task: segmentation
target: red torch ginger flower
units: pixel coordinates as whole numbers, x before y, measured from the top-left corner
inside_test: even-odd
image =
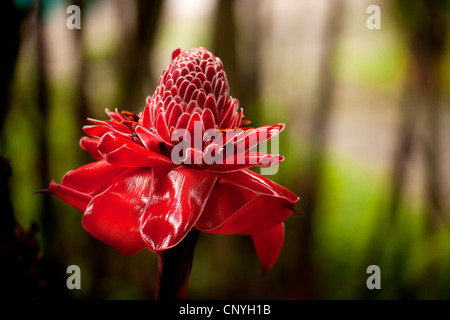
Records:
[[[105,110],[111,119],[107,121],[89,120],[94,124],[83,128],[88,137],[81,138],[80,145],[97,160],[67,173],[59,184],[52,181],[47,191],[56,195],[69,204],[84,212],[81,225],[92,235],[126,255],[132,255],[147,247],[154,252],[166,250],[178,244],[192,228],[209,233],[250,235],[264,270],[272,267],[280,252],[284,238],[284,222],[294,210],[294,205],[299,199],[295,194],[265,177],[247,169],[252,166],[272,166],[283,160],[282,156],[250,151],[255,146],[270,139],[284,128],[283,124],[271,125],[258,128],[248,128],[238,101],[230,96],[228,84],[221,60],[204,48],[195,48],[185,51],[175,50],[170,65],[164,70],[154,95],[148,98],[144,111],[139,114]]]

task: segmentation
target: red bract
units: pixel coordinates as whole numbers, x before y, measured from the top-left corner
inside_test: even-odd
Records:
[[[83,212],[82,224],[87,231],[100,240],[112,246],[125,255],[135,254],[146,247],[155,252],[168,249],[178,244],[192,228],[209,233],[250,235],[264,270],[272,267],[281,249],[284,236],[284,222],[294,210],[294,205],[299,199],[295,194],[272,181],[247,169],[252,166],[268,166],[276,164],[283,160],[282,156],[250,151],[255,146],[270,139],[284,128],[283,124],[254,128],[248,128],[237,100],[230,96],[228,84],[221,61],[204,48],[195,48],[182,52],[174,51],[170,65],[163,73],[153,97],[147,99],[147,104],[143,112],[137,115],[128,112],[106,111],[111,120],[106,121],[90,120],[94,125],[83,127],[84,131],[89,137],[81,138],[80,146],[90,153],[97,161],[67,173],[59,184],[52,181],[47,190]]]

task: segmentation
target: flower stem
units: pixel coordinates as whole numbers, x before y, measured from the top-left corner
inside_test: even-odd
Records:
[[[158,259],[158,275],[155,298],[158,300],[180,300],[185,298],[193,262],[194,249],[200,232],[195,228],[192,229],[179,244],[170,249],[163,251],[157,253]]]

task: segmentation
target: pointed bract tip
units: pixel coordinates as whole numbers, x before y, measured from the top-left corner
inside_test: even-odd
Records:
[[[36,191],[32,193],[33,195],[36,194],[47,193],[51,193],[52,191],[51,189],[52,187],[55,183],[54,179],[53,181],[52,179],[49,185],[49,188],[45,189],[43,189]]]
[[[265,275],[268,269],[263,267],[262,266],[260,277],[261,280]]]
[[[171,60],[174,60],[181,52],[181,48],[178,48],[173,51],[171,56]]]
[[[37,191],[36,191],[32,193],[34,195],[35,194],[48,193],[49,189],[42,189]]]

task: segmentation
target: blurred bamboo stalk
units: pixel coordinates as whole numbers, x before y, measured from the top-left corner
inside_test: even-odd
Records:
[[[38,169],[39,173],[39,185],[46,186],[50,182],[49,161],[49,154],[48,123],[50,106],[49,101],[48,86],[49,82],[48,71],[46,67],[47,59],[47,55],[44,32],[44,9],[43,0],[38,0],[37,5],[36,29],[37,34],[36,42],[37,62],[37,105],[41,118],[38,131],[39,155]],[[50,252],[53,250],[52,242],[55,237],[55,224],[53,210],[50,199],[50,195],[46,193],[42,195],[42,203],[40,216],[40,220],[43,230],[43,247]]]
[[[442,157],[441,142],[441,128],[440,120],[442,116],[441,100],[442,92],[442,78],[443,69],[442,65],[445,52],[446,42],[449,24],[448,23],[448,16],[443,8],[439,5],[438,1],[424,1],[426,8],[426,13],[424,32],[420,34],[418,42],[427,44],[425,48],[421,45],[417,44],[425,52],[418,52],[417,62],[417,67],[423,70],[418,70],[418,74],[422,74],[424,78],[422,88],[422,93],[424,102],[424,111],[425,131],[422,138],[423,150],[425,157],[425,169],[427,173],[427,201],[430,207],[429,214],[430,223],[434,228],[444,221],[444,206],[442,194],[443,186],[441,161]]]
[[[217,5],[214,26],[213,48],[212,49],[215,55],[221,59],[227,71],[227,77],[231,90],[230,94],[238,98],[240,105],[244,110],[246,119],[251,119],[256,125],[260,117],[256,104],[260,94],[260,67],[259,63],[260,39],[261,20],[260,13],[261,2],[257,0],[249,0],[239,2],[239,9],[247,13],[245,16],[246,21],[239,21],[235,13],[236,2],[233,0],[219,0]],[[239,35],[245,39],[239,39],[236,30],[239,24],[245,24],[245,34]],[[238,45],[245,54],[240,56],[238,50]]]
[[[18,269],[18,254],[16,237],[15,232],[16,222],[10,192],[10,183],[11,171],[10,162],[5,153],[5,143],[4,126],[6,117],[10,107],[10,98],[11,85],[14,75],[14,71],[20,46],[20,27],[25,17],[26,12],[22,12],[14,5],[12,1],[6,1],[6,4],[2,8],[0,21],[1,25],[0,32],[2,32],[1,38],[4,43],[4,55],[1,60],[0,87],[0,160],[0,200],[2,204],[2,209],[0,217],[0,272],[4,275],[9,275],[5,278],[1,298],[9,296],[18,297],[23,287],[18,281],[21,275]]]
[[[220,57],[227,72],[227,77],[231,90],[235,91],[237,95],[239,90],[237,81],[238,77],[238,70],[236,46],[237,39],[236,38],[236,30],[234,12],[235,0],[219,0],[217,5],[213,29],[214,27],[213,46],[212,50],[215,56]],[[236,96],[240,98],[240,95]]]
[[[88,58],[85,52],[85,29],[73,29],[71,32],[74,38],[74,49],[75,47],[74,58],[76,65],[77,63],[76,73],[73,77],[75,80],[74,86],[75,86],[74,104],[76,125],[75,126],[82,135],[81,128],[87,124],[87,118],[90,117],[90,108],[87,93],[89,65]],[[107,252],[102,244],[98,240],[93,237],[88,237],[89,245],[88,243],[89,250],[86,251],[86,257],[89,261],[90,267],[90,276],[93,280],[93,284],[89,288],[89,298],[98,299],[104,297],[104,291],[101,285],[98,284],[99,279],[102,279],[109,274],[110,270],[106,267],[104,262],[108,260]],[[93,159],[89,153],[77,147],[78,152],[77,159],[81,160],[79,165],[83,165],[93,161]],[[86,0],[74,0],[73,4],[78,6],[83,15],[82,17],[83,21],[87,18]]]
[[[401,114],[403,115],[402,121],[398,129],[397,140],[397,146],[394,154],[392,171],[391,176],[391,191],[388,209],[390,213],[390,225],[396,220],[399,209],[401,196],[404,188],[407,172],[407,167],[406,165],[412,153],[414,136],[415,129],[417,125],[418,115],[418,108],[419,110],[417,92],[413,90],[414,86],[410,76],[407,76],[407,79],[403,89],[402,99],[400,103]]]
[[[402,25],[409,56],[408,67],[399,108],[401,121],[397,134],[397,145],[393,155],[391,177],[391,187],[389,191],[387,207],[388,213],[387,220],[380,218],[374,230],[362,267],[366,267],[371,264],[376,263],[382,259],[387,242],[394,238],[400,227],[399,218],[401,210],[404,206],[402,202],[406,189],[410,171],[408,167],[414,156],[423,156],[423,167],[425,175],[425,189],[426,219],[428,231],[436,230],[443,221],[444,215],[444,207],[442,195],[442,181],[440,160],[442,156],[440,148],[441,130],[439,123],[441,115],[440,97],[441,93],[442,59],[445,52],[446,26],[446,9],[439,5],[444,2],[437,0],[417,0],[411,1],[397,0],[396,5],[397,20]],[[400,279],[404,273],[409,248],[398,246],[393,257],[395,261],[389,275],[385,275],[385,280],[391,284],[395,298],[404,299],[413,299],[417,297]],[[374,291],[363,290],[361,297],[373,299],[382,293]],[[433,281],[429,274],[422,280],[426,282]],[[403,238],[404,242],[411,239]],[[433,263],[427,266],[433,268]]]
[[[76,81],[75,98],[75,110],[77,121],[77,128],[82,128],[86,124],[86,120],[89,116],[89,103],[87,97],[87,75],[88,69],[87,58],[85,53],[84,34],[83,29],[75,29],[71,32],[74,36],[75,40],[75,57],[78,66],[77,73],[75,77]],[[74,0],[73,4],[78,6],[81,12],[85,13],[85,0]],[[87,153],[83,151],[83,155],[87,155]]]
[[[124,51],[122,53],[120,69],[121,89],[120,107],[124,109],[130,109],[130,111],[140,111],[145,103],[145,96],[150,89],[144,87],[151,79],[151,67],[149,61],[150,52],[154,43],[156,32],[159,26],[159,19],[162,10],[163,0],[136,0],[137,7],[136,9],[135,26],[131,34],[124,33],[123,44]]]
[[[65,296],[67,291],[64,290],[64,281],[60,279],[64,272],[60,267],[61,259],[58,255],[57,249],[58,243],[53,240],[56,238],[54,211],[49,194],[42,194],[42,200],[39,216],[39,224],[41,227],[41,245],[39,243],[35,235],[37,228],[34,223],[30,231],[25,231],[16,223],[19,247],[25,246],[25,250],[31,249],[35,252],[34,256],[30,256],[31,261],[35,266],[29,266],[35,268],[31,276],[36,279],[31,278],[28,285],[34,281],[38,281],[38,286],[40,286],[39,297],[58,297],[60,298]],[[48,185],[50,178],[48,123],[50,109],[49,86],[49,76],[46,64],[48,58],[44,30],[44,6],[42,0],[36,2],[35,13],[36,11],[35,26],[36,37],[35,42],[37,55],[35,63],[36,63],[36,105],[41,117],[35,123],[37,127],[37,136],[35,141],[39,144],[38,171],[38,183],[43,186]],[[34,294],[32,290],[25,294]],[[43,251],[39,252],[41,246]]]
[[[335,87],[336,80],[332,72],[332,61],[338,49],[338,44],[341,38],[341,32],[345,9],[343,2],[333,0],[330,4],[322,41],[323,45],[321,60],[320,65],[316,104],[311,117],[312,129],[310,136],[310,147],[308,165],[301,179],[302,186],[300,190],[301,199],[300,203],[301,207],[300,211],[306,213],[302,216],[300,228],[298,243],[300,247],[300,252],[296,263],[298,267],[296,271],[299,279],[297,283],[299,299],[317,299],[319,294],[315,277],[314,266],[311,253],[313,237],[314,223],[317,213],[317,204],[320,196],[321,182],[328,141],[328,133],[330,124],[332,119]]]
[[[0,62],[1,69],[0,76],[0,84],[1,88],[0,97],[0,132],[1,136],[0,147],[0,152],[4,152],[3,129],[5,120],[10,103],[10,96],[11,84],[14,74],[15,67],[20,44],[20,26],[27,12],[18,9],[11,0],[7,0],[1,12],[1,17],[0,21],[1,25],[3,46],[2,58]]]
[[[441,112],[440,102],[442,87],[442,61],[444,56],[448,25],[446,14],[449,6],[443,7],[444,2],[437,0],[426,1],[422,0],[410,1],[399,0],[397,3],[398,7],[399,20],[403,24],[405,36],[411,59],[401,104],[402,124],[399,129],[397,141],[397,148],[394,155],[392,173],[392,186],[389,204],[391,220],[395,220],[398,215],[399,206],[408,174],[406,164],[412,157],[415,151],[423,153],[424,157],[425,182],[426,188],[425,195],[427,207],[429,225],[435,228],[443,221],[444,211],[442,194],[441,153],[441,128],[440,124]]]
[[[33,223],[29,230],[24,230],[18,221],[14,218],[14,212],[10,197],[9,181],[11,176],[11,167],[7,158],[0,157],[0,198],[2,205],[2,213],[0,219],[0,273],[6,276],[2,282],[2,289],[0,295],[1,299],[17,299],[30,298],[35,299],[43,296],[48,285],[48,281],[42,277],[42,264],[43,260],[41,255],[39,242],[36,235],[37,225]]]

